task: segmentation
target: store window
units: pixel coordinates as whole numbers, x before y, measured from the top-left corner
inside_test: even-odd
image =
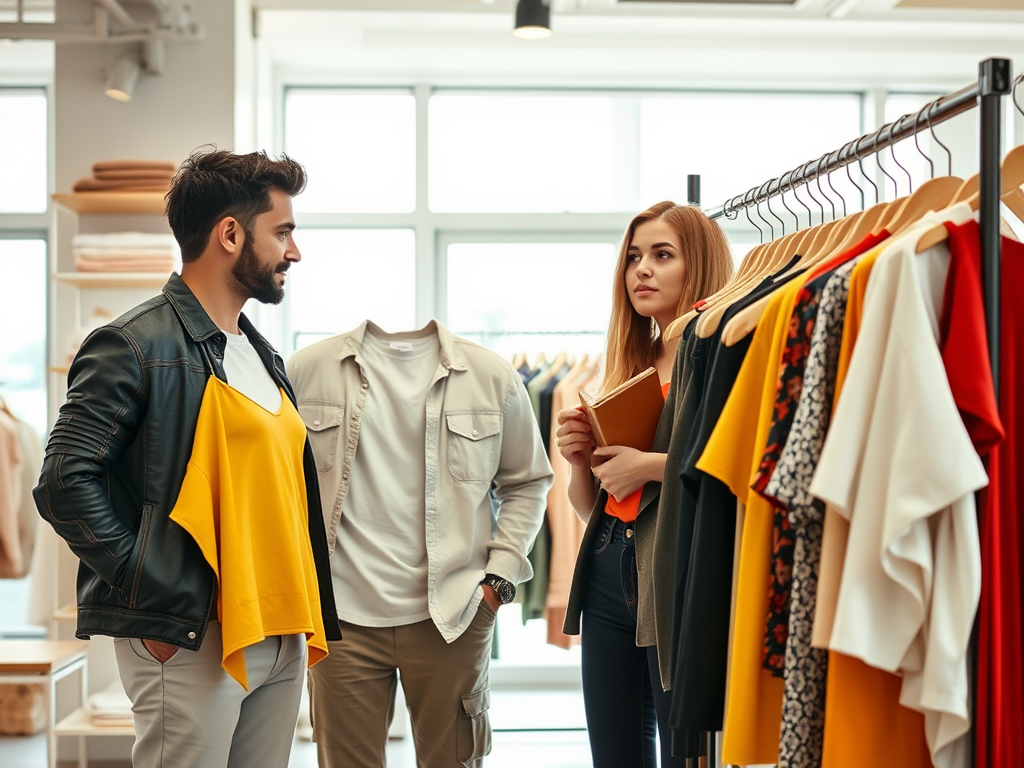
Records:
[[[361,213],[405,213],[415,210],[416,138],[415,101],[411,91],[360,91],[329,89],[288,89],[285,95],[284,147],[286,152],[304,165],[308,173],[308,187],[295,201],[296,212]]]
[[[44,213],[47,209],[47,100],[45,90],[38,88],[0,89],[0,178],[6,181],[0,185],[0,213]]]
[[[542,94],[505,94],[440,91],[431,96],[429,106],[429,208],[435,212],[511,212],[544,213],[620,211],[636,208],[637,201],[631,157],[636,139],[628,100],[609,96]]]
[[[562,352],[572,355],[601,352],[611,310],[611,285],[616,255],[616,244],[605,242],[457,242],[447,245],[447,321],[452,331],[487,347],[508,359],[520,352],[532,357],[543,353],[549,356]]]
[[[724,201],[841,145],[861,134],[861,96],[853,94],[804,95],[678,95],[643,98],[640,107],[639,155],[641,196],[645,200],[673,200],[684,203],[687,174],[701,175],[701,202],[706,209],[721,205]],[[839,173],[832,180],[837,189],[849,182]]]
[[[10,414],[33,429],[40,437],[45,432],[47,417],[46,392],[46,354],[45,339],[46,317],[46,242],[41,239],[0,239],[0,269],[5,275],[18,275],[18,291],[8,291],[0,305],[0,355],[0,401]],[[21,631],[26,623],[29,595],[29,578],[19,579],[0,579],[0,636]],[[26,494],[32,489],[21,489]]]
[[[389,332],[410,330],[415,322],[415,234],[411,229],[373,230],[311,229],[303,228],[296,233],[296,240],[303,259],[289,271],[286,296],[291,348],[288,352],[300,349],[319,340],[352,329],[364,320],[370,319]]]

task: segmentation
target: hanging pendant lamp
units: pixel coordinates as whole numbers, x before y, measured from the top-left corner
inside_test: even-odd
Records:
[[[522,39],[542,39],[551,36],[552,32],[550,28],[550,0],[518,0],[515,16],[515,27],[512,35]]]

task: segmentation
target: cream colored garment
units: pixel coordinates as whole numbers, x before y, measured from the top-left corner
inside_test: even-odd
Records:
[[[575,375],[569,374],[556,385],[552,397],[552,420],[549,447],[549,456],[554,474],[553,484],[548,493],[548,521],[551,538],[549,582],[545,613],[548,643],[567,649],[579,643],[579,635],[568,636],[562,632],[575,563],[586,525],[574,511],[568,499],[568,488],[571,469],[569,463],[561,456],[556,443],[557,422],[554,417],[563,409],[570,408],[579,403],[578,390],[586,388],[595,377],[595,371],[589,365]]]
[[[0,578],[22,578],[25,574],[27,565],[22,554],[19,532],[19,513],[22,491],[22,468],[24,461],[21,449],[17,422],[4,410],[0,410]]]

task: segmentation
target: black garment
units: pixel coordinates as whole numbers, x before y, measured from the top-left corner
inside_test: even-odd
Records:
[[[607,514],[602,514],[590,559],[591,563],[582,612],[582,677],[586,715],[594,768],[656,768],[656,732],[661,734],[661,764],[663,768],[683,768],[685,761],[671,757],[668,721],[669,695],[662,691],[655,647],[636,647],[637,585],[634,526]]]
[[[33,494],[39,511],[80,559],[77,592],[79,606],[77,636],[86,639],[94,634],[151,639],[194,650],[201,646],[214,598],[215,576],[192,537],[169,517],[178,496],[192,449],[196,422],[210,374],[226,381],[223,363],[226,339],[179,276],[174,274],[158,295],[89,335],[71,365],[67,399],[49,436],[40,481]],[[310,535],[327,640],[340,640],[315,463],[307,439],[303,456]],[[238,321],[272,377],[295,405],[295,397],[279,355],[242,314]]]
[[[689,425],[672,436],[683,443],[668,459],[675,472],[666,471],[666,482],[678,482],[680,530],[677,539],[677,564],[674,615],[671,722],[679,744],[693,743],[693,732],[715,732],[723,726],[737,500],[724,484],[694,468],[721,413],[750,344],[752,333],[730,348],[720,344],[722,330],[735,314],[788,282],[801,272],[790,273],[798,258],[794,257],[785,267],[728,308],[720,320],[717,331],[705,340],[707,352],[695,361],[691,391],[696,402],[688,402]],[[683,521],[692,527],[684,529]]]

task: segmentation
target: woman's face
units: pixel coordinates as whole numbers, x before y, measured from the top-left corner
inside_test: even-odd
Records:
[[[654,318],[662,330],[676,318],[676,312],[684,290],[686,275],[686,264],[679,239],[673,228],[660,218],[641,223],[635,230],[627,252],[627,264],[625,276],[626,289],[633,307],[641,316]]]

